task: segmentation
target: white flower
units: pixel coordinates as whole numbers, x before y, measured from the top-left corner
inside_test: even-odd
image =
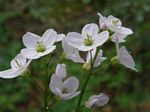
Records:
[[[86,62],[84,63],[91,63],[91,59],[92,58],[92,61],[94,61],[94,63],[93,67],[98,67],[101,63],[103,61],[107,58],[106,57],[102,57],[103,55],[103,51],[101,49],[99,50],[96,58],[95,57],[95,62],[94,60],[94,58],[96,54],[96,49],[94,49],[91,51],[91,55],[90,52],[90,50],[87,55]],[[92,56],[92,57],[91,57],[91,56]]]
[[[98,14],[100,18],[99,19],[100,28],[104,30],[108,30],[108,29],[114,32],[119,33],[125,35],[129,35],[133,33],[134,32],[130,29],[122,26],[122,21],[121,23],[120,19],[117,18],[111,15],[110,15],[107,17],[102,16],[99,12]]]
[[[117,58],[120,64],[124,65],[125,67],[133,70],[138,71],[135,67],[135,63],[132,57],[127,50],[125,46],[123,46],[119,48],[118,38],[116,41],[116,48],[117,54]]]
[[[52,75],[49,86],[51,91],[52,91],[52,93],[56,95],[58,97],[63,100],[68,100],[73,98],[80,94],[80,93],[81,92],[77,91],[79,84],[79,80],[77,78],[73,77],[68,78],[64,80],[63,80],[66,76],[67,72],[66,74],[66,68],[65,64],[57,64],[56,70],[55,74]]]
[[[25,48],[21,50],[21,54],[27,58],[28,59],[37,59],[43,56],[48,54],[54,50],[57,47],[53,45],[56,40],[57,35],[56,31],[53,30],[53,29],[50,29],[46,30],[44,34],[43,33],[42,37],[38,36],[38,35],[28,32],[23,36],[23,42],[26,48]]]
[[[80,93],[81,92],[77,91],[79,84],[79,80],[77,78],[73,77],[68,78],[64,81],[62,81],[62,79],[55,74],[53,74],[51,78],[49,86],[51,91],[52,91],[52,93],[56,95],[58,97],[63,100],[68,100],[73,98],[80,94]]]
[[[83,69],[89,70],[91,67],[91,59],[92,57],[92,61],[94,61],[93,67],[98,67],[101,63],[102,62],[106,59],[106,57],[102,57],[103,55],[103,51],[101,49],[99,50],[97,55],[96,58],[95,57],[96,53],[96,49],[93,49],[90,54],[90,50],[87,54],[86,60],[83,65]],[[94,59],[95,58],[95,61]],[[93,62],[92,62],[92,63],[93,63]]]
[[[100,95],[94,95],[90,97],[86,103],[86,107],[89,108],[93,107],[94,106],[98,106],[99,107],[103,106],[108,103],[109,99],[109,97],[103,93],[98,94]]]
[[[65,38],[65,34],[58,34],[56,38],[56,42],[60,42],[61,41]]]
[[[19,54],[11,61],[10,66],[11,64],[11,69],[3,71],[0,71],[0,77],[3,78],[9,79],[10,78],[14,78],[18,76],[23,74],[23,73],[27,68],[31,62],[31,60],[26,61],[28,60],[23,56],[20,54]]]
[[[66,65],[64,64],[57,64],[55,74],[56,75],[60,78],[63,79],[66,77],[67,73],[66,69]]]
[[[84,63],[84,60],[80,57],[78,49],[71,46],[70,46],[66,40],[67,39],[63,39],[62,41],[62,45],[64,53],[63,56],[64,54],[65,58],[69,59],[75,62]]]
[[[83,27],[82,32],[81,34],[74,32],[68,33],[67,36],[67,40],[70,45],[76,48],[80,51],[89,51],[99,46],[100,46],[106,42],[109,36],[109,32],[108,31],[104,31],[100,33],[99,34],[99,29],[97,25],[94,23],[90,23],[92,24],[88,24]]]

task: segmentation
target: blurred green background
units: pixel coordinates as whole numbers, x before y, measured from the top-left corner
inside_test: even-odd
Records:
[[[45,30],[49,28],[53,28],[59,33],[66,33],[72,31],[80,32],[82,28],[85,24],[94,22],[97,23],[99,18],[96,13],[99,12],[106,16],[110,15],[114,15],[122,20],[124,26],[129,27],[133,29],[134,33],[133,35],[127,38],[127,42],[125,44],[130,52],[131,51],[139,71],[138,73],[125,68],[121,65],[114,66],[112,65],[100,71],[92,77],[89,83],[87,90],[87,94],[84,98],[85,101],[90,95],[95,94],[102,92],[106,93],[110,98],[110,102],[104,107],[92,110],[85,109],[84,112],[150,112],[150,51],[149,53],[150,45],[150,0],[0,0],[0,70],[4,70],[10,68],[9,63],[12,58],[18,53],[19,53],[21,48],[23,48],[22,40],[22,36],[28,31],[41,35]],[[23,77],[17,77],[17,78],[9,80],[0,79],[0,112],[41,112],[43,105],[43,98],[41,93],[37,87],[30,82],[27,78]],[[63,101],[59,103],[53,107],[54,112],[73,112],[72,110],[75,106],[78,97],[70,101]],[[30,68],[33,76],[38,78],[39,84],[42,84],[42,77],[44,66],[41,59],[33,62]],[[85,78],[81,74],[82,72],[80,68],[79,64],[71,63],[71,65],[69,60],[67,63],[68,67],[68,71],[70,74],[74,74],[78,77]],[[104,56],[111,57],[115,55],[114,44],[110,43],[105,46]]]

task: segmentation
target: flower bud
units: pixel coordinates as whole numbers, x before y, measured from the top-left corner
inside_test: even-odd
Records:
[[[89,69],[90,71],[91,67],[90,63],[87,63],[83,64],[83,69],[88,71]]]
[[[111,59],[111,63],[114,65],[118,63],[118,58],[119,57],[115,56]]]

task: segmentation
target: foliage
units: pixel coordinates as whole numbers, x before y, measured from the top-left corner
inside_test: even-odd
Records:
[[[28,0],[24,1],[18,0],[0,0],[0,36],[1,34],[0,43],[0,49],[1,53],[0,58],[0,69],[3,70],[9,67],[9,62],[19,51],[23,44],[19,44],[23,35],[26,31],[37,32],[42,35],[43,30],[52,27],[61,33],[61,32],[78,31],[87,23],[94,21],[96,22],[98,17],[94,14],[97,12],[100,12],[104,15],[110,15],[108,14],[116,15],[122,20],[123,20],[125,24],[124,26],[131,26],[135,33],[131,38],[138,38],[136,39],[127,39],[127,46],[132,49],[129,51],[133,51],[137,66],[140,72],[135,74],[135,73],[126,69],[121,66],[114,67],[113,65],[109,66],[110,70],[106,68],[99,71],[99,73],[94,75],[90,81],[88,96],[84,96],[86,100],[93,92],[97,92],[101,91],[109,94],[111,100],[109,104],[103,108],[102,107],[102,112],[138,112],[150,112],[150,91],[149,87],[150,69],[149,59],[150,55],[149,48],[150,42],[149,33],[150,27],[150,23],[149,19],[150,11],[149,0],[100,0],[34,0]],[[17,112],[15,111],[24,112],[39,112],[42,106],[40,102],[44,100],[39,98],[41,94],[38,89],[30,82],[26,78],[21,77],[13,80],[4,80],[0,79],[0,83],[1,87],[0,92],[0,111],[5,112]],[[54,107],[54,108],[55,112],[65,112],[70,110],[70,108],[74,107],[76,103],[76,100],[72,100],[73,103],[62,102]],[[34,63],[32,68],[31,68],[33,75],[37,76],[40,75],[44,65],[38,64],[43,60],[37,60],[39,61]],[[68,60],[67,65],[71,67],[68,72],[72,74],[81,75],[82,71],[79,71],[77,64],[71,64]],[[114,55],[114,48],[110,48],[110,45],[105,48],[112,51],[110,52],[104,52],[104,54],[110,57]],[[60,107],[62,104],[67,106]],[[60,110],[55,110],[59,107]],[[99,112],[97,109],[95,112]],[[38,80],[40,80],[41,76]]]

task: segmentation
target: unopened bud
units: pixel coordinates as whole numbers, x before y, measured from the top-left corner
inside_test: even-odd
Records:
[[[90,63],[87,63],[83,64],[83,69],[88,71],[89,69],[90,71],[91,67]]]
[[[118,62],[118,57],[116,56],[112,58],[111,61],[112,64],[117,64]]]

